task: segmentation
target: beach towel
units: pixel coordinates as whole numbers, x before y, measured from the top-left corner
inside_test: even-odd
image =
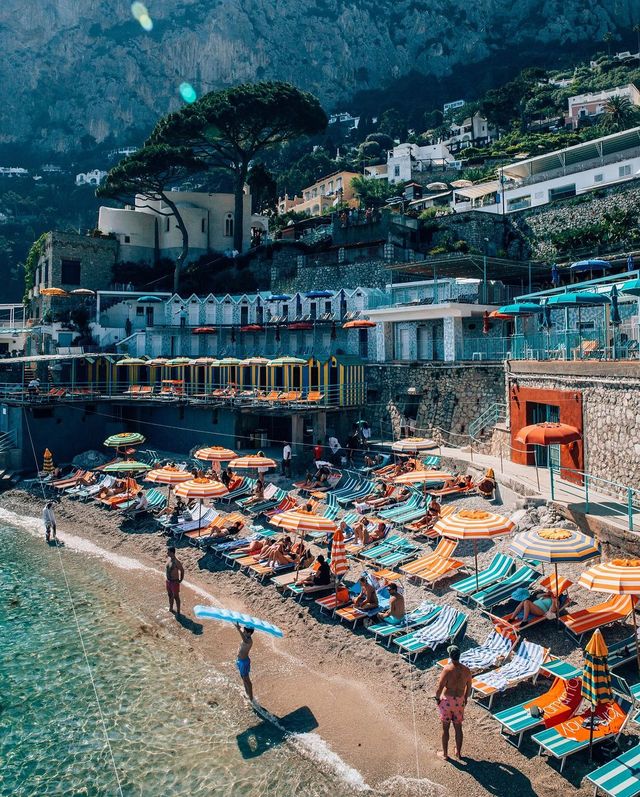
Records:
[[[513,645],[515,637],[509,634],[505,635],[501,634],[497,630],[493,630],[489,635],[483,644],[464,652],[460,658],[460,663],[465,665],[472,670],[481,670],[495,665],[499,660],[507,657]]]
[[[450,636],[451,629],[458,615],[458,611],[453,607],[445,605],[435,621],[420,631],[415,632],[414,638],[428,647],[434,647],[447,641]]]
[[[543,662],[545,655],[545,649],[541,646],[523,640],[513,659],[502,667],[479,678],[483,687],[489,687],[496,691],[503,691],[508,688],[510,682],[522,680],[537,674]]]

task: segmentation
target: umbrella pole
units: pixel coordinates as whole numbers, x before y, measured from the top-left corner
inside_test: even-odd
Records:
[[[558,589],[558,583],[559,585],[558,576],[557,562],[554,562],[554,569],[556,589],[555,588],[556,594],[556,599],[557,603],[556,612],[556,625],[559,626],[559,614],[560,608],[559,601],[560,597]]]
[[[479,587],[478,566],[478,562],[477,541],[475,540],[473,541],[474,547],[474,558],[475,564],[476,586],[476,591],[479,591]]]
[[[595,714],[593,705],[591,709],[590,722],[589,749],[589,761],[592,762],[593,742],[594,718]]]
[[[202,510],[203,500],[204,499],[200,499],[199,506],[199,516],[198,531],[200,531],[201,527]]]
[[[631,597],[632,603],[632,616],[633,622],[635,643],[636,649],[636,656],[639,672],[640,670],[640,650],[638,637],[636,616],[634,596]]]

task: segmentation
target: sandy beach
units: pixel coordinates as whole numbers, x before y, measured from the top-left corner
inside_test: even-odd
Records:
[[[252,655],[254,687],[259,703],[280,719],[306,706],[317,722],[316,731],[347,766],[358,772],[350,774],[352,781],[382,794],[419,795],[464,793],[468,795],[559,795],[567,792],[590,793],[580,781],[593,767],[582,754],[570,759],[563,774],[536,756],[537,748],[526,740],[519,752],[499,736],[497,724],[487,710],[470,701],[465,722],[465,759],[460,762],[439,762],[440,730],[433,697],[438,670],[430,656],[412,665],[392,649],[377,644],[362,629],[355,632],[317,611],[317,607],[282,597],[270,583],[262,584],[224,565],[220,560],[186,544],[179,547],[178,555],[186,567],[186,583],[183,589],[183,618],[180,622],[168,612],[163,571],[167,539],[156,530],[153,521],[121,524],[121,515],[64,498],[56,508],[60,539],[68,538],[69,550],[61,555],[100,555],[105,557],[114,579],[119,584],[122,609],[140,615],[139,633],[157,638],[158,645],[171,645],[183,649],[186,668],[191,657],[210,663],[240,686],[234,664],[238,641],[235,629],[214,623],[201,624],[193,619],[193,605],[217,601],[224,606],[258,615],[284,628],[285,636],[281,641],[257,634]],[[525,638],[550,646],[553,653],[580,664],[582,660],[580,649],[548,621],[528,631]],[[26,519],[40,515],[42,496],[14,490],[1,496],[0,507]],[[406,584],[408,609],[431,596],[439,603],[457,603],[445,580],[431,593],[418,586]],[[488,619],[473,610],[462,649],[481,643],[492,627]],[[544,690],[548,682],[542,679],[536,687],[523,686],[495,700],[494,709],[506,708]],[[496,545],[481,546],[480,565],[487,564],[497,549],[508,547],[503,539]],[[455,555],[473,566],[471,544],[460,546]],[[563,575],[576,579],[581,566],[563,568]],[[597,598],[580,589],[575,598],[596,602]],[[510,515],[515,507],[506,505],[494,509]],[[247,725],[253,724],[255,717],[247,706]],[[481,499],[466,499],[467,505],[474,506]]]

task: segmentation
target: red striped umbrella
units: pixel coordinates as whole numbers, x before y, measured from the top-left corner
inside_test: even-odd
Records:
[[[267,457],[261,452],[256,453],[258,454],[245,456],[234,459],[229,462],[229,467],[234,470],[239,469],[263,468],[264,469],[276,468],[277,464],[274,460]]]
[[[174,466],[166,466],[150,470],[145,477],[148,480],[155,483],[168,484],[167,507],[170,503],[172,486],[191,480],[192,476],[190,472],[182,470]]]
[[[334,533],[332,541],[330,567],[332,572],[338,577],[345,574],[349,568],[346,556],[344,537],[343,533],[339,527]]]
[[[270,522],[274,525],[289,531],[301,532],[310,531],[333,533],[337,531],[338,527],[335,521],[325,517],[298,509],[293,509],[279,514],[271,518]]]
[[[222,483],[210,479],[197,477],[184,482],[178,485],[175,489],[175,494],[181,497],[190,499],[194,498],[199,499],[199,519],[198,528],[200,528],[202,515],[202,507],[204,499],[209,498],[218,498],[228,494],[228,490]]]
[[[217,462],[229,461],[237,457],[236,452],[221,446],[212,446],[199,449],[195,452],[194,457],[197,459],[208,461]]]

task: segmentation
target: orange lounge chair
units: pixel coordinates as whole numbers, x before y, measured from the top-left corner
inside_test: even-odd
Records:
[[[334,612],[339,608],[346,606],[351,602],[351,596],[348,589],[345,587],[339,587],[337,591],[325,597],[317,599],[315,601],[322,611]]]
[[[466,495],[477,491],[477,487],[474,483],[465,487],[454,486],[450,487],[444,487],[440,489],[430,490],[430,494],[439,497],[444,497],[452,495]]]
[[[77,484],[84,478],[89,475],[89,471],[83,470],[78,470],[72,475],[64,479],[58,480],[51,483],[53,487],[60,490],[64,490]]]
[[[564,625],[565,630],[580,641],[585,634],[616,622],[622,622],[631,614],[637,602],[637,598],[627,595],[617,595],[599,604],[570,613],[560,618],[560,622]]]
[[[309,391],[305,399],[301,398],[297,399],[296,403],[305,405],[314,404],[319,404],[324,398],[324,394],[319,391]]]
[[[97,500],[108,508],[116,508],[121,504],[134,498],[138,491],[142,489],[134,479],[127,479],[126,484],[123,490],[111,496]]]
[[[448,574],[463,566],[463,563],[451,558],[457,546],[457,541],[446,538],[442,538],[433,552],[406,564],[400,567],[400,571],[411,578],[415,578],[426,581],[428,583],[433,583]]]
[[[268,394],[261,396],[262,395],[257,396],[258,402],[263,403],[269,403],[276,402],[281,394],[279,390],[271,390]]]
[[[432,525],[428,527],[426,525],[422,524],[427,515],[425,514],[422,519],[406,525],[403,527],[408,531],[415,533],[424,538],[433,539],[437,538],[439,534],[433,530],[433,525],[438,521],[434,518]],[[441,519],[451,514],[456,511],[457,507],[453,504],[441,508],[439,519]]]

